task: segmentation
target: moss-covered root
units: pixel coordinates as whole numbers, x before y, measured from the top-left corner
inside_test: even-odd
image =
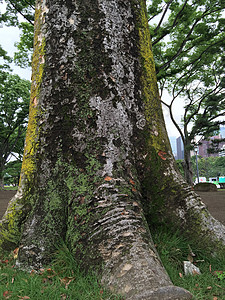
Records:
[[[3,251],[7,251],[14,250],[18,245],[20,240],[21,234],[21,226],[22,222],[26,216],[29,209],[27,205],[23,202],[23,198],[22,193],[20,187],[18,191],[16,194],[12,199],[9,204],[7,209],[1,221],[0,222],[0,252]]]

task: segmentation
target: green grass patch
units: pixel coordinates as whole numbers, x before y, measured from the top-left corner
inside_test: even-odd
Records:
[[[20,299],[43,300],[47,299],[50,300],[62,300],[66,299],[77,300],[101,300],[105,299],[116,300],[122,299],[122,297],[113,294],[100,284],[98,278],[94,272],[90,272],[86,274],[80,270],[68,249],[64,246],[60,249],[59,249],[52,264],[44,269],[40,269],[38,273],[33,271],[29,272],[23,271],[16,269],[14,265],[15,261],[12,253],[7,257],[2,258],[0,261],[0,299],[7,299],[16,300]]]
[[[15,192],[18,188],[18,186],[4,186],[4,190],[15,190]]]
[[[172,233],[164,228],[157,228],[157,232],[153,232],[153,238],[157,249],[161,259],[174,285],[182,287],[190,291],[194,295],[196,300],[225,300],[225,254],[213,258],[207,250],[207,245],[202,245],[202,247],[197,246],[197,244],[192,244],[178,233]],[[200,269],[201,274],[185,275],[184,272],[183,261],[187,261],[189,260]]]
[[[65,245],[59,248],[51,265],[41,270],[37,273],[33,271],[31,272],[22,271],[15,268],[15,254],[11,254],[0,258],[0,299],[13,299],[52,300],[62,300],[66,299],[77,300],[122,300],[122,297],[112,293],[101,285],[97,275],[93,271],[86,274],[79,267],[68,249]],[[196,300],[225,300],[225,255],[212,257],[208,251],[205,244],[201,247],[191,243],[178,233],[172,233],[164,228],[157,228],[157,232],[153,232],[153,238],[162,261],[174,285],[182,287],[190,291],[194,296]],[[188,275],[184,275],[183,261],[191,260],[200,270],[202,274]]]

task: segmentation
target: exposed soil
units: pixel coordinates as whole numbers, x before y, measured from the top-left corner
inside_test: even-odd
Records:
[[[225,225],[225,192],[223,189],[222,191],[218,190],[217,192],[197,192],[201,197],[204,203],[207,205],[208,209],[213,217],[214,217],[218,220]]]
[[[224,191],[210,192],[197,192],[201,197],[204,202],[207,206],[211,214],[217,219],[225,225],[225,191],[223,190]],[[15,195],[16,191],[0,191],[0,218],[1,220],[3,215],[6,210],[9,200]]]
[[[10,191],[4,190],[0,190],[0,219],[2,219],[2,217],[5,212],[6,211],[9,200],[15,195],[16,191]]]

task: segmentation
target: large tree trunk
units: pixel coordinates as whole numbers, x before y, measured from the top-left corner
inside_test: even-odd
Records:
[[[126,299],[190,299],[191,295],[187,291],[173,286],[161,263],[153,244],[144,213],[149,223],[166,221],[185,229],[195,230],[195,225],[190,219],[197,203],[198,226],[197,230],[200,237],[206,231],[206,238],[216,244],[220,238],[222,246],[225,241],[224,228],[208,214],[200,200],[181,180],[175,169],[160,105],[152,56],[146,15],[145,0],[123,0],[107,1],[103,0],[49,1],[38,0],[36,9],[35,36],[30,114],[22,169],[18,193],[11,201],[1,224],[1,248],[9,249],[20,245],[18,266],[37,269],[49,262],[56,245],[64,239],[76,258],[84,267],[97,266],[102,277],[102,281],[115,291],[126,295]],[[216,230],[212,224],[217,224]]]

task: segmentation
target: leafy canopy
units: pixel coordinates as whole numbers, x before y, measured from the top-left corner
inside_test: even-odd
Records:
[[[3,72],[0,75],[0,172],[2,177],[3,168],[12,153],[16,153],[21,155],[23,151],[23,146],[26,128],[28,120],[29,103],[30,93],[30,81],[21,79],[18,75],[13,75],[9,73]]]

